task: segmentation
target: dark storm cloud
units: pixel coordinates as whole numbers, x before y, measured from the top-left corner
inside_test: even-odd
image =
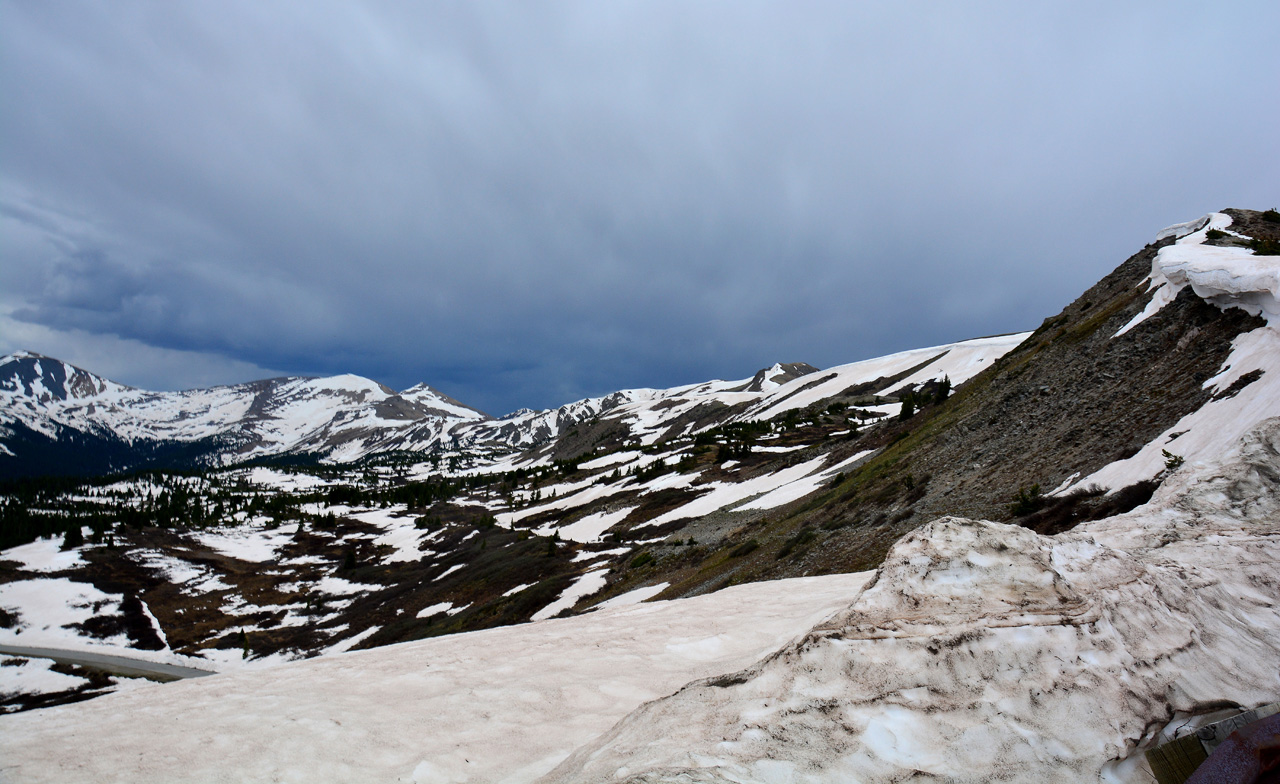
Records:
[[[777,360],[829,365],[895,350],[1034,326],[1170,223],[1226,206],[1269,207],[1277,198],[1275,78],[1280,62],[1267,34],[1280,19],[1273,3],[1242,4],[1226,10],[1193,5],[681,4],[5,3],[0,59],[7,111],[0,115],[0,216],[4,256],[0,303],[19,322],[107,336],[296,372],[357,372],[400,387],[424,380],[495,414],[628,387],[743,376]]]

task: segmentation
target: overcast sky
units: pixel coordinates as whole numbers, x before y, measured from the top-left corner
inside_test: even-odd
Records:
[[[899,350],[1035,327],[1170,224],[1229,206],[1269,208],[1280,202],[1280,3],[784,3],[780,2],[389,3],[324,2],[22,2],[0,1],[0,351],[34,349],[140,387],[168,390],[287,374],[359,373],[400,389],[422,381],[491,413],[546,407],[622,388],[745,377],[778,360],[830,366]]]

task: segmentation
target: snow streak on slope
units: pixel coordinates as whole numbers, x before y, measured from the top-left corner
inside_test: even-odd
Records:
[[[1097,485],[1113,490],[1155,477],[1166,465],[1165,451],[1178,456],[1219,455],[1260,419],[1280,414],[1280,256],[1258,256],[1246,248],[1203,245],[1209,229],[1226,230],[1232,218],[1219,212],[1179,227],[1202,227],[1160,250],[1152,264],[1151,287],[1155,292],[1147,308],[1116,334],[1123,334],[1170,303],[1188,285],[1196,295],[1223,309],[1235,307],[1266,318],[1268,325],[1236,337],[1231,352],[1219,374],[1205,381],[1203,387],[1213,391],[1214,399],[1176,423],[1132,457],[1108,465],[1062,490]]]
[[[1223,462],[1196,472],[1184,471],[1167,482],[1148,507],[1049,538],[1015,526],[946,517],[923,527],[897,543],[875,579],[850,608],[797,642],[741,673],[695,683],[666,699],[644,706],[545,778],[545,782],[896,782],[920,775],[954,781],[1149,782],[1139,748],[1178,712],[1195,715],[1231,704],[1249,707],[1274,701],[1280,690],[1280,549],[1280,419],[1271,419],[1254,429]]]
[[[161,686],[149,686],[79,704],[0,718],[0,755],[6,780],[41,782],[307,781],[504,782],[530,782],[643,702],[670,693],[688,680],[742,667],[788,641],[849,602],[869,577],[868,573],[741,585],[695,599],[608,608],[580,617],[467,633]]]
[[[892,384],[872,390],[869,394],[886,395],[908,384],[919,384],[929,380],[949,377],[954,386],[969,379],[1025,340],[1032,333],[1017,333],[907,351],[887,356],[839,366],[791,381],[771,391],[736,419],[740,421],[772,419],[776,415],[836,396],[853,387],[898,375],[923,363],[928,363],[917,372]]]

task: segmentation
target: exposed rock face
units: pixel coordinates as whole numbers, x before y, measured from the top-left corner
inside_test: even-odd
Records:
[[[781,363],[757,372],[747,387],[747,391],[758,392],[767,391],[797,378],[817,372],[819,369],[806,363]]]
[[[1272,543],[1280,530],[1280,419],[1270,419],[1253,431],[1221,465],[1172,476],[1148,507],[1050,538],[1008,525],[949,518],[925,526],[895,546],[877,576],[851,607],[770,658],[742,672],[692,684],[669,698],[645,705],[544,779],[548,782],[766,781],[897,782],[927,777],[955,781],[1142,781],[1140,748],[1176,713],[1195,714],[1234,704],[1247,707],[1273,700],[1280,686],[1275,650],[1280,650],[1280,555]]]

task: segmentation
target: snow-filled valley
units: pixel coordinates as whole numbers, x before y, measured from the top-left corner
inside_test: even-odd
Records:
[[[25,485],[0,499],[9,546],[0,555],[0,691],[13,714],[0,718],[0,781],[278,780],[887,782],[929,777],[960,781],[1151,781],[1142,753],[1179,724],[1230,706],[1249,708],[1280,699],[1280,530],[1280,257],[1256,255],[1254,237],[1280,233],[1268,214],[1227,210],[1171,229],[1034,333],[977,339],[829,368],[778,364],[747,379],[620,393],[494,420],[421,386],[398,394],[357,377],[262,382],[248,404],[233,387],[162,397],[121,387],[51,359],[17,354],[0,364],[0,427],[113,433],[122,439],[221,439],[234,447],[197,473],[146,472],[54,486]],[[155,685],[87,667],[4,653],[3,645],[118,654],[216,672],[217,676]],[[239,458],[295,451],[309,460],[244,465]]]

